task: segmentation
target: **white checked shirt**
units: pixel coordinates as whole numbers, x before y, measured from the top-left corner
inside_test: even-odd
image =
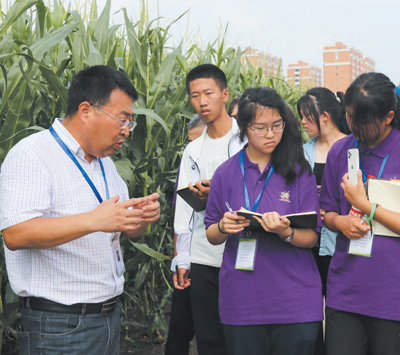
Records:
[[[48,130],[31,135],[21,141],[10,151],[1,167],[0,182],[0,230],[37,217],[46,217],[51,218],[84,213],[94,210],[99,204],[94,192],[71,159],[62,149]],[[6,266],[12,289],[17,294],[25,297],[29,296],[42,297],[62,304],[87,303],[95,303],[104,301],[122,293],[123,289],[124,277],[117,275],[114,257],[111,246],[112,233],[96,232],[51,249],[10,251],[5,245]],[[106,189],[98,158],[89,163],[85,160],[83,150],[62,124],[60,120],[56,120],[52,126],[77,159],[96,187],[103,199],[106,200]],[[111,197],[119,194],[121,202],[129,198],[126,185],[118,174],[114,164],[110,158],[102,158],[106,177]]]

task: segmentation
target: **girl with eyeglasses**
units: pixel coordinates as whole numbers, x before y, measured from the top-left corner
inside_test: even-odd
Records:
[[[336,248],[330,266],[328,277],[326,306],[326,348],[328,355],[362,355],[371,354],[400,355],[400,238],[375,234],[374,225],[377,221],[396,234],[400,234],[400,214],[368,200],[364,185],[370,175],[385,179],[400,179],[400,102],[395,91],[395,86],[388,77],[380,73],[367,73],[359,76],[348,88],[345,95],[346,118],[352,133],[334,144],[328,154],[321,190],[321,208],[326,209],[325,222],[328,228],[339,233],[336,240]],[[348,167],[347,163],[348,149],[359,148],[360,166],[357,185],[351,184],[348,178]],[[364,215],[360,217],[349,214],[352,205]],[[355,253],[354,248],[358,240],[359,246],[365,246]],[[368,239],[370,243],[362,243]]]
[[[205,216],[208,240],[212,244],[226,243],[223,261],[219,277],[220,281],[219,308],[229,354],[262,354],[309,355],[314,353],[318,331],[323,318],[321,284],[317,268],[310,249],[316,244],[319,228],[313,229],[292,228],[286,214],[314,211],[319,212],[317,184],[303,153],[300,125],[284,100],[271,88],[251,88],[246,90],[240,98],[237,120],[242,140],[246,135],[248,143],[240,152],[221,165],[214,174]],[[230,212],[242,207],[261,213],[263,218],[257,218],[264,232],[248,232],[249,220]]]

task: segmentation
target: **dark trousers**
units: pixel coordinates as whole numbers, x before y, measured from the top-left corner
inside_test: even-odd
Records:
[[[222,326],[220,321],[218,305],[219,281],[219,268],[197,264],[191,264],[191,269],[190,273],[191,285],[190,298],[197,346],[199,355],[223,355],[227,354]]]
[[[329,268],[332,257],[333,256],[327,255],[319,255],[319,247],[314,247],[312,250],[314,258],[316,262],[319,272],[321,278],[322,286],[322,292],[324,296],[326,296],[327,288],[327,280]]]
[[[333,256],[327,255],[323,256],[317,256],[317,264],[319,271],[321,279],[322,285],[322,291],[324,296],[326,296],[327,288],[327,280],[329,268],[332,257]]]
[[[322,293],[326,298],[327,292],[327,280],[329,268],[332,256],[328,255],[323,256],[319,255],[319,248],[314,248],[313,251],[314,256],[319,272],[321,278],[322,288]],[[321,326],[318,336],[317,344],[316,349],[316,355],[325,355],[325,344],[323,331],[323,327]]]
[[[194,330],[191,306],[190,303],[190,287],[184,290],[180,290],[174,289],[172,297],[171,314],[167,339],[165,351],[165,355],[188,355],[190,346],[190,342],[194,336]]]
[[[254,355],[314,355],[318,331],[320,327],[320,322],[312,322],[308,323],[281,324],[261,325],[247,325],[243,326],[233,325],[223,325],[229,355],[245,355],[249,354]]]
[[[346,312],[326,307],[326,351],[327,355],[400,355],[400,321],[386,320],[353,313]]]

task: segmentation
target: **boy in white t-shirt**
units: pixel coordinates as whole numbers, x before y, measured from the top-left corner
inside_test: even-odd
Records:
[[[177,235],[177,254],[172,263],[172,271],[179,267],[179,278],[174,273],[174,286],[178,289],[183,289],[191,286],[190,295],[196,339],[199,355],[227,354],[218,309],[218,277],[223,255],[224,245],[214,246],[209,243],[206,237],[204,222],[204,211],[196,212],[178,195],[176,202],[174,228]],[[179,188],[187,186],[202,199],[207,199],[213,173],[219,165],[241,149],[243,144],[239,142],[238,127],[235,120],[228,115],[225,105],[229,98],[225,73],[213,64],[203,64],[192,69],[187,76],[186,84],[191,103],[197,113],[207,125],[201,136],[189,144],[183,153],[178,184]]]

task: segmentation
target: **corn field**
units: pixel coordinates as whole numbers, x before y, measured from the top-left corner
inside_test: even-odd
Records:
[[[125,72],[139,92],[139,99],[135,104],[138,125],[114,160],[119,172],[128,185],[131,196],[145,196],[153,192],[160,192],[161,216],[159,222],[151,226],[141,238],[136,240],[122,239],[122,245],[126,268],[124,293],[122,299],[123,310],[122,333],[128,339],[132,331],[143,332],[160,339],[164,338],[167,328],[164,312],[170,302],[171,288],[170,260],[173,253],[173,211],[171,207],[176,175],[181,153],[187,138],[186,124],[194,112],[188,100],[185,85],[186,74],[194,66],[203,63],[214,63],[224,70],[227,76],[231,97],[240,95],[247,87],[265,85],[275,88],[294,109],[300,93],[289,87],[283,79],[263,77],[263,68],[252,67],[246,60],[242,49],[226,47],[224,32],[216,40],[200,48],[196,43],[182,43],[174,48],[168,47],[169,32],[175,21],[165,26],[159,26],[158,21],[147,18],[146,3],[142,1],[140,19],[132,21],[123,8],[124,21],[123,25],[110,25],[111,0],[98,15],[96,3],[88,0],[78,9],[66,8],[60,0],[54,0],[50,6],[41,0],[17,0],[6,8],[0,8],[0,165],[11,147],[21,139],[37,131],[49,128],[55,118],[64,116],[66,111],[67,89],[74,74],[90,65],[105,64]],[[15,329],[19,314],[18,297],[12,292],[8,282],[2,242],[0,248],[0,349],[10,354],[16,351]]]

